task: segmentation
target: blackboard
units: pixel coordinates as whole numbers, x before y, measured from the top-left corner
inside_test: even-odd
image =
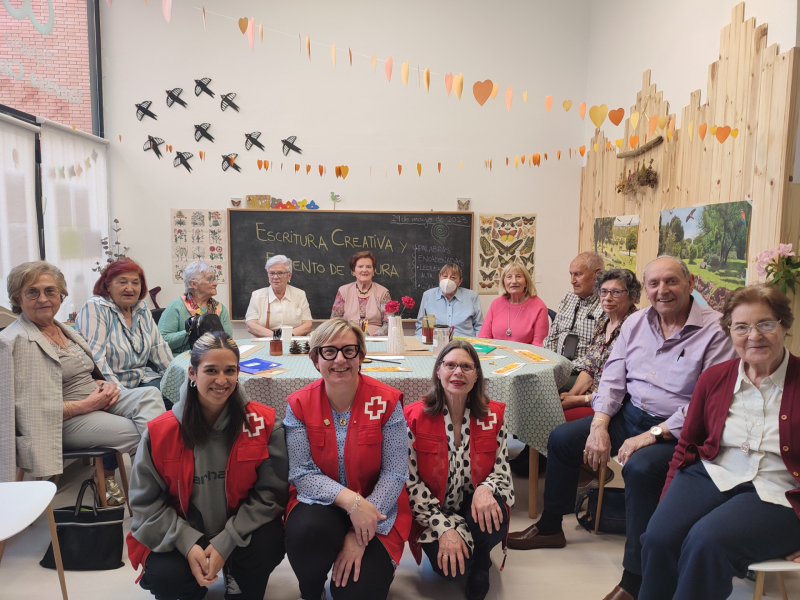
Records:
[[[415,309],[404,313],[402,318],[415,318],[423,292],[438,285],[438,272],[445,262],[455,262],[463,271],[463,287],[469,287],[472,281],[471,270],[473,227],[473,213],[398,212],[309,211],[247,209],[228,209],[230,300],[231,319],[244,320],[252,291],[269,286],[264,264],[268,258],[283,253],[293,261],[292,285],[305,291],[314,319],[329,319],[337,290],[340,286],[355,281],[348,264],[352,254],[362,250],[371,250],[378,260],[374,281],[388,288],[393,300],[408,295],[418,301]]]

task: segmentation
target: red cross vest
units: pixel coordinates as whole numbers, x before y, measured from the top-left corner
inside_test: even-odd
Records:
[[[415,437],[414,446],[417,458],[418,475],[443,507],[446,492],[449,469],[448,445],[443,414],[429,415],[424,412],[425,404],[420,400],[404,407],[405,417],[409,428]],[[487,416],[479,419],[470,413],[470,469],[472,482],[475,487],[482,483],[492,471],[495,465],[497,450],[497,437],[503,424],[505,405],[489,399]],[[414,520],[409,539],[409,546],[418,564],[421,562],[422,550],[418,541],[425,529]],[[508,506],[504,505],[507,519],[511,518]],[[505,550],[506,539],[502,545]]]
[[[344,463],[348,487],[365,498],[370,495],[380,476],[382,457],[383,426],[388,421],[398,402],[402,403],[403,396],[401,392],[371,377],[359,375],[358,389],[351,409],[344,450]],[[312,458],[324,475],[338,482],[338,453],[335,427],[323,380],[320,379],[290,395],[287,400],[295,417],[304,423],[309,440]],[[397,501],[397,513],[393,527],[389,534],[377,536],[389,553],[395,563],[399,564],[412,522],[407,492],[404,486]],[[296,488],[291,485],[286,515],[298,504]]]
[[[275,423],[275,409],[255,402],[248,402],[245,408],[249,430],[245,426],[233,443],[226,467],[225,484],[228,515],[234,514],[248,496],[258,477],[257,469],[263,461],[269,458],[268,443]],[[157,471],[167,485],[171,503],[180,517],[186,519],[193,488],[194,472],[194,452],[185,446],[181,437],[180,424],[171,410],[148,422],[152,461]],[[134,570],[144,565],[150,550],[129,533],[127,537],[128,555]]]

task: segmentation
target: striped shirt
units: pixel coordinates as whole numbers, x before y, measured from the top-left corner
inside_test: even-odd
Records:
[[[582,300],[575,292],[570,291],[562,299],[559,304],[557,314],[543,343],[543,347],[557,353],[562,354],[563,347],[565,338],[572,332],[580,336],[574,359],[580,359],[585,355],[591,344],[595,327],[603,313],[598,294],[593,294]]]
[[[132,307],[132,328],[129,327],[119,307],[109,298],[93,295],[84,305],[76,317],[75,328],[86,340],[92,351],[94,360],[107,379],[127,389],[134,389],[142,383],[151,381],[163,375],[173,358],[172,352],[160,333],[154,321],[145,301],[141,300]],[[157,372],[148,366],[148,361],[154,365]]]

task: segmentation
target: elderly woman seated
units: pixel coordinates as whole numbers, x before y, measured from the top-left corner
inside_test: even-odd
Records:
[[[699,376],[670,466],[662,498],[642,538],[643,579],[638,600],[702,598],[708,600],[729,598],[733,576],[744,577],[751,563],[783,557],[800,563],[800,447],[796,442],[800,424],[800,360],[785,348],[786,335],[794,320],[789,299],[774,286],[759,284],[735,290],[726,300],[720,324],[740,357],[711,367]]]
[[[291,326],[293,336],[306,335],[312,330],[312,316],[305,292],[289,284],[292,278],[292,261],[284,255],[275,255],[268,260],[265,267],[270,285],[252,292],[251,299],[245,316],[247,331],[252,335],[258,337],[271,337],[274,331],[284,326]]]
[[[107,381],[94,361],[92,351],[79,334],[54,319],[67,293],[65,280],[60,270],[45,261],[24,263],[12,269],[6,282],[13,312],[21,316],[0,333],[0,422],[5,431],[0,434],[0,482],[14,479],[15,465],[36,478],[62,473],[62,448],[70,450],[99,447],[108,447],[133,455],[148,421],[165,411],[158,389],[149,387],[127,390]]]
[[[212,297],[217,293],[216,272],[212,266],[200,261],[195,261],[186,266],[183,277],[186,292],[167,306],[158,323],[159,330],[174,354],[178,354],[189,350],[189,336],[185,328],[185,322],[191,315],[211,313],[218,315],[225,332],[232,336],[232,328],[227,308]]]
[[[422,335],[422,321],[424,315],[434,315],[437,324],[445,325],[454,328],[454,336],[475,337],[480,330],[483,318],[479,297],[475,291],[460,287],[463,280],[460,266],[450,261],[441,267],[439,274],[439,285],[426,291],[423,295],[416,323],[416,335]]]
[[[595,413],[591,408],[592,395],[596,390],[601,378],[605,364],[618,337],[622,326],[626,319],[637,310],[636,305],[640,299],[642,287],[635,274],[628,269],[611,269],[598,273],[593,291],[599,296],[604,314],[597,321],[590,346],[587,353],[581,358],[574,361],[573,366],[578,375],[573,387],[560,395],[563,410],[567,421],[573,421]]]

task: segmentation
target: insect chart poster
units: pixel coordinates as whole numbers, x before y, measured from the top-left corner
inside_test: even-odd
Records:
[[[187,264],[194,261],[204,261],[215,269],[218,284],[227,282],[228,241],[226,227],[226,216],[223,210],[195,209],[171,209],[170,221],[171,249],[171,263],[173,267],[173,282],[178,283],[183,281],[183,273]]]
[[[480,261],[477,292],[483,295],[495,295],[499,293],[500,274],[504,266],[517,261],[527,269],[533,280],[535,267],[536,214],[492,214],[480,213],[479,240],[480,250],[479,257]]]

